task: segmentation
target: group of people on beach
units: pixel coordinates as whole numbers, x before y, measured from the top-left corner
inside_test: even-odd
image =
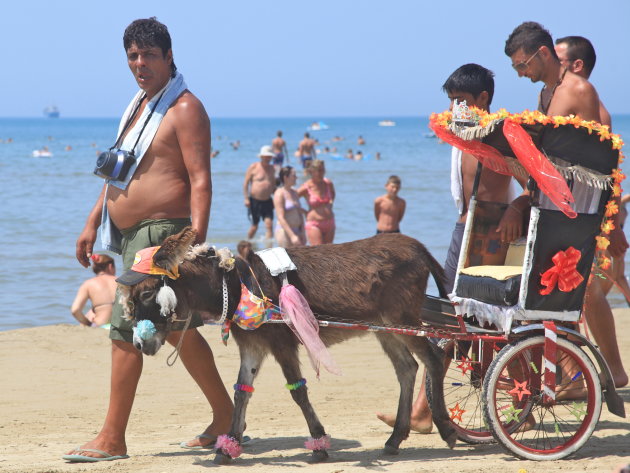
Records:
[[[137,251],[161,244],[164,239],[190,225],[196,232],[196,244],[206,241],[212,195],[210,163],[210,121],[201,101],[186,86],[174,63],[170,34],[165,26],[154,18],[135,20],[126,28],[123,39],[128,66],[141,91],[122,123],[117,143],[123,143],[130,133],[151,123],[152,112],[162,106],[168,107],[150,143],[138,152],[128,178],[123,181],[106,180],[76,244],[76,257],[84,267],[101,263],[101,256],[95,259],[93,251],[98,229],[115,239],[107,239],[107,247],[121,253],[125,271],[132,266]],[[309,242],[314,245],[333,241],[335,232],[333,205],[336,193],[333,183],[325,177],[324,161],[316,159],[313,140],[308,135],[300,146],[300,158],[310,178],[296,190],[296,169],[277,162],[280,185],[271,199],[276,179],[273,161],[287,149],[280,132],[274,144],[260,148],[260,161],[248,167],[243,187],[244,203],[253,217],[248,237],[252,237],[261,218],[264,222],[267,233],[271,237],[271,213],[276,209],[280,241],[288,246]],[[609,121],[595,89],[581,74],[588,69],[588,61],[568,39],[564,57],[555,49],[550,35],[539,23],[527,22],[517,27],[507,40],[505,51],[518,75],[545,83],[539,99],[539,109],[549,115],[578,115],[587,120]],[[133,323],[124,318],[120,301],[112,303],[110,336],[112,343],[111,383],[108,409],[103,426],[96,437],[62,457],[70,462],[96,462],[128,458],[125,434],[143,365],[142,353],[133,346]],[[182,339],[179,356],[211,406],[211,420],[203,432],[180,445],[187,449],[211,448],[219,435],[228,433],[234,406],[216,367],[211,348],[197,329],[203,322],[196,313],[185,330],[183,322],[175,321],[167,341],[174,346]],[[511,241],[522,233],[522,215],[529,206],[527,191],[513,199],[509,194],[509,178],[484,169],[481,175],[478,198],[509,204],[498,229],[502,240]],[[493,72],[476,64],[466,64],[455,71],[442,86],[451,101],[459,100],[488,111],[492,102],[494,87]],[[612,370],[618,387],[628,382],[619,357],[611,308],[594,313],[594,301],[607,306],[597,278],[590,286],[585,312],[588,322],[597,315],[597,323],[589,325]],[[459,210],[446,265],[452,288],[454,258],[459,252],[463,222],[466,218],[476,163],[472,156],[454,151],[452,156],[453,170],[453,194]],[[392,175],[386,183],[387,194],[376,199],[374,206],[378,232],[400,231],[399,224],[405,212],[405,202],[397,196],[401,181]],[[419,432],[431,431],[431,416],[421,390],[412,415],[412,427]],[[610,254],[621,258],[629,244],[619,228],[611,234]],[[104,259],[98,268],[97,278],[111,279],[113,266]],[[76,314],[77,319],[86,325],[99,318],[97,301],[91,315]],[[78,308],[91,295],[87,286],[75,302]],[[304,197],[309,210],[301,211],[299,200]],[[168,94],[177,83],[181,89],[175,94]],[[381,415],[383,421],[390,423],[392,417]],[[103,304],[112,302],[110,294]]]

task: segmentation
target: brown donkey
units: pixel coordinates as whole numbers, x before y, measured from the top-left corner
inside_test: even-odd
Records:
[[[433,274],[440,289],[444,271],[422,244],[412,238],[398,234],[382,234],[367,239],[346,243],[286,249],[297,270],[287,272],[288,281],[302,293],[314,313],[375,325],[418,325],[429,274]],[[190,246],[195,237],[194,231],[188,227],[179,234],[168,238],[152,258],[153,266],[180,273],[177,279],[129,272],[122,276],[123,304],[139,331],[134,335],[134,345],[148,355],[154,355],[163,343],[174,318],[185,319],[193,310],[202,313],[207,321],[216,321],[227,314],[228,320],[234,314],[241,298],[242,282],[260,297],[260,290],[276,304],[283,284],[282,276],[272,276],[260,257],[253,253],[247,262],[233,259],[229,250],[216,250],[206,245]],[[298,349],[300,342],[288,325],[281,323],[267,323],[254,330],[244,330],[234,323],[230,330],[239,347],[241,362],[234,398],[235,408],[229,435],[219,437],[215,463],[226,463],[240,453],[240,443],[245,425],[245,413],[254,381],[267,354],[272,354],[281,367],[294,400],[302,410],[312,438],[306,445],[313,450],[313,461],[321,461],[327,458],[328,437],[309,400],[299,364]],[[402,441],[408,437],[413,391],[418,365],[411,353],[416,354],[428,369],[436,409],[433,419],[443,439],[452,447],[457,436],[450,424],[443,398],[443,351],[423,337],[376,332],[376,337],[393,364],[400,386],[400,394],[396,420],[392,434],[385,444],[385,453],[396,454]],[[321,327],[319,334],[325,346],[329,346],[366,333],[361,330]]]

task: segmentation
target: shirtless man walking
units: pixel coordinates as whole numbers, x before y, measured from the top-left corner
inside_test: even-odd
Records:
[[[272,150],[275,155],[274,155],[272,163],[274,167],[277,174],[283,166],[284,160],[286,156],[287,165],[289,162],[289,156],[287,151],[286,142],[282,137],[284,132],[278,130],[276,138],[272,139]]]
[[[616,279],[627,288],[627,283],[624,273],[624,262],[625,250],[620,250],[620,254],[613,255],[612,251],[619,245],[612,246],[613,238],[617,241],[625,237],[623,233],[622,213],[615,215],[615,229],[610,233],[611,245],[609,251],[613,257],[613,264],[609,275],[604,279],[597,277],[591,278],[585,295],[584,306],[584,316],[592,333],[612,371],[616,387],[624,387],[628,382],[628,376],[623,367],[620,354],[617,345],[614,317],[606,296]],[[589,39],[579,36],[569,36],[555,40],[555,48],[560,64],[571,72],[588,80],[596,61],[595,51]],[[599,111],[602,124],[611,126],[611,116],[600,99],[599,104]]]
[[[309,133],[308,132],[304,134],[303,140],[299,144],[298,151],[298,155],[300,158],[302,163],[303,169],[305,169],[310,166],[310,165],[316,156],[315,145],[315,140],[311,138]]]
[[[575,115],[585,120],[594,120],[601,123],[599,97],[595,88],[583,77],[562,66],[555,50],[551,35],[540,24],[533,22],[525,22],[516,28],[506,41],[505,54],[511,58],[513,67],[520,77],[527,77],[533,82],[541,81],[545,84],[539,96],[539,110],[550,116],[562,116]],[[587,308],[584,312],[586,319],[595,317],[595,323],[589,323],[595,339],[612,372],[616,387],[625,386],[628,382],[628,377],[623,367],[617,343],[614,319],[611,312],[594,313],[588,306],[597,307],[601,310],[607,305],[603,291],[594,291],[598,286],[587,288],[586,300]],[[613,257],[621,256],[628,247],[628,243],[620,227],[617,214],[613,218],[615,229],[609,235],[610,243],[608,250]]]
[[[166,95],[174,84],[180,83],[181,93],[174,97],[146,151],[136,157],[140,162],[136,168],[129,171],[131,178],[125,188],[116,187],[111,179],[104,186],[76,243],[76,257],[83,266],[88,266],[102,217],[122,232],[122,250],[124,269],[131,268],[137,250],[161,244],[163,239],[190,224],[197,232],[197,243],[206,241],[212,190],[210,171],[210,122],[202,103],[187,89],[174,64],[170,37],[166,26],[152,18],[133,21],[125,30],[124,43],[129,68],[144,95],[140,101],[138,109],[125,131],[133,130],[147,105],[159,94]],[[125,434],[143,364],[142,353],[132,345],[132,323],[122,319],[122,308],[118,300],[113,307],[110,336],[112,340],[112,365],[109,409],[103,426],[97,437],[63,458],[73,462],[92,462],[127,458]],[[190,327],[184,334],[180,352],[182,362],[211,404],[214,420],[202,435],[181,446],[195,447],[213,442],[218,435],[228,432],[233,406],[215,365],[211,349],[196,329],[203,321],[194,316]],[[166,340],[174,346],[181,338],[183,326],[179,326]]]
[[[274,207],[272,198],[271,197],[276,187],[274,167],[270,164],[271,160],[275,155],[271,146],[266,145],[261,147],[259,155],[260,161],[252,164],[247,169],[243,185],[244,202],[251,220],[251,225],[248,231],[247,238],[251,240],[257,231],[259,222],[262,217],[266,231],[266,239],[270,240],[272,236],[273,211]]]

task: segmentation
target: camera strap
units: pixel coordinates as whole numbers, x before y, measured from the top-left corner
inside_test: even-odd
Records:
[[[156,109],[161,99],[165,92],[165,89],[160,95],[154,105],[146,119],[142,127],[135,143],[130,152],[131,156],[135,155],[135,150],[147,125]],[[135,118],[143,101],[146,97],[146,93],[138,103],[135,109],[125,125],[115,144],[111,149],[119,147],[122,141],[124,135],[128,128]]]

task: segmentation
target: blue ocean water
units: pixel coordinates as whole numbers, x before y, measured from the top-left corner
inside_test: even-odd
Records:
[[[92,174],[97,153],[108,148],[115,141],[117,119],[0,119],[0,306],[5,308],[0,315],[0,330],[75,321],[68,310],[79,284],[94,274],[75,260],[75,242],[104,182]],[[322,146],[335,147],[342,156],[349,149],[361,151],[370,158],[360,161],[339,160],[323,154],[328,176],[335,184],[337,195],[334,207],[337,225],[336,243],[372,236],[376,232],[372,201],[383,192],[388,175],[396,174],[402,178],[401,197],[407,200],[407,211],[401,226],[403,232],[422,241],[440,262],[444,260],[453,225],[457,217],[449,186],[450,148],[428,136],[428,118],[406,118],[382,117],[395,120],[395,127],[378,127],[378,118],[317,118],[328,125],[329,129],[312,133]],[[294,152],[307,126],[314,120],[304,118],[260,119],[212,119],[213,148],[221,153],[212,161],[213,197],[208,240],[215,245],[235,248],[238,241],[244,238],[249,225],[242,199],[242,183],[247,165],[256,160],[260,146],[270,143],[278,130],[283,130],[290,152]],[[630,115],[612,117],[616,132],[630,138]],[[54,155],[49,158],[34,158],[32,152],[46,145]],[[617,295],[611,295],[612,304],[621,305],[623,300]],[[238,140],[241,144],[239,150],[233,150],[229,143]],[[358,135],[365,137],[365,145],[357,146]],[[263,247],[261,227],[256,244]],[[345,139],[338,142],[330,142],[335,135]],[[381,156],[380,160],[373,159],[378,151]]]

